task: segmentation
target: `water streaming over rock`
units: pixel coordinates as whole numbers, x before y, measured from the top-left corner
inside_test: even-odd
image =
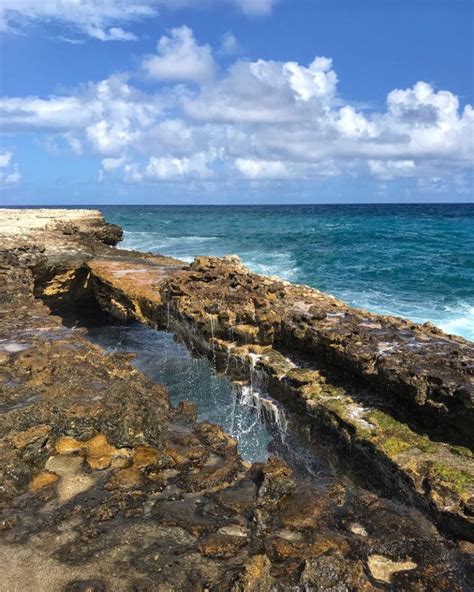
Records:
[[[167,385],[171,402],[175,405],[182,400],[190,400],[198,404],[198,418],[219,424],[233,437],[238,441],[240,453],[244,459],[252,462],[266,459],[269,454],[268,446],[272,440],[271,428],[262,421],[263,416],[255,413],[253,404],[246,404],[247,399],[239,395],[239,390],[224,378],[217,376],[207,360],[192,357],[183,345],[176,343],[171,334],[153,330],[141,325],[136,324],[125,326],[119,325],[88,329],[91,340],[110,351],[123,351],[137,353],[133,364],[154,381]]]
[[[236,385],[225,378],[217,375],[208,361],[201,358],[193,358],[184,346],[176,342],[171,334],[154,330],[140,324],[90,327],[88,331],[89,338],[109,351],[132,352],[136,354],[134,365],[152,380],[167,385],[172,404],[176,405],[183,400],[194,401],[198,407],[198,419],[221,425],[227,433],[237,440],[240,453],[243,459],[251,462],[265,461],[272,452],[282,457],[298,472],[310,476],[323,485],[330,476],[328,470],[293,435],[288,428],[289,423],[281,406],[265,394],[265,379],[256,367],[259,355],[250,356],[248,384]]]

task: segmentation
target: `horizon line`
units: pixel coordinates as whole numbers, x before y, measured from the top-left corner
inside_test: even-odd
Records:
[[[459,202],[338,202],[319,202],[297,203],[104,203],[50,204],[0,205],[0,209],[30,208],[34,209],[45,208],[78,208],[82,209],[86,208],[113,207],[243,207],[285,207],[292,206],[296,207],[309,206],[361,206],[365,205],[370,206],[392,206],[396,205],[407,206],[466,205],[474,205],[474,201],[461,201]]]

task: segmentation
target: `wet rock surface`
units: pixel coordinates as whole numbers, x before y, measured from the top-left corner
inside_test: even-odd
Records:
[[[364,485],[368,484],[419,508],[452,536],[474,540],[474,461],[472,449],[473,344],[461,338],[451,337],[432,327],[354,309],[314,289],[251,273],[234,257],[219,259],[200,257],[189,267],[164,266],[150,260],[141,267],[140,286],[130,289],[126,271],[118,273],[108,260],[97,258],[89,261],[93,288],[104,309],[123,319],[134,318],[164,328],[170,328],[194,350],[210,359],[218,370],[239,381],[260,380],[265,390],[291,410],[310,441],[324,442],[333,462],[357,476]],[[134,275],[140,267],[136,258],[132,266]],[[153,299],[146,295],[152,287]]]
[[[102,234],[88,232],[79,212],[72,220],[78,231],[67,235],[60,229],[40,230],[19,247],[11,235],[1,239],[0,272],[0,465],[2,590],[151,590],[294,591],[321,590],[468,590],[472,584],[472,545],[466,541],[447,540],[421,512],[337,478],[322,489],[296,475],[277,458],[250,467],[240,460],[234,441],[215,425],[196,422],[196,410],[187,403],[171,409],[166,390],[150,381],[132,367],[128,355],[109,354],[88,342],[80,329],[67,329],[36,294],[59,311],[74,299],[92,299],[119,319],[134,318],[170,328],[216,361],[218,369],[225,361],[232,378],[248,378],[248,367],[236,361],[243,359],[267,372],[275,395],[280,387],[282,400],[294,398],[305,415],[319,406],[334,397],[333,430],[359,435],[350,421],[385,427],[370,437],[369,463],[382,451],[393,460],[423,456],[431,463],[435,453],[406,433],[390,436],[384,415],[369,417],[352,409],[345,385],[334,385],[332,374],[288,359],[279,346],[284,319],[278,316],[290,308],[279,292],[293,287],[250,274],[236,260],[200,262],[189,268],[174,260],[118,251],[106,246]],[[468,483],[459,483],[458,498],[452,492],[452,475],[448,472],[443,500],[447,512],[458,513]],[[469,450],[452,451],[454,444],[435,442],[450,463],[454,455],[469,482]],[[266,306],[260,284],[268,281],[275,298]],[[254,282],[258,282],[259,306],[251,295],[256,291]],[[459,341],[463,356],[466,342]]]

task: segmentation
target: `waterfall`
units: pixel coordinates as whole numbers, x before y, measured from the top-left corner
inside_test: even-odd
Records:
[[[249,378],[250,390],[253,391],[253,385],[254,387],[253,380],[254,374],[256,366],[257,363],[260,358],[257,354],[250,352],[247,355],[250,361],[249,366]]]
[[[286,417],[282,409],[270,397],[265,396],[252,386],[247,385],[240,387],[240,404],[253,410],[256,416],[256,420],[269,422],[276,427],[283,442],[287,431],[287,422]]]
[[[226,351],[226,362],[224,370],[224,375],[227,375],[229,368],[231,356],[231,347],[228,347]]]
[[[212,361],[212,365],[215,370],[217,366],[216,360],[215,339],[215,335],[216,321],[215,317],[209,313],[208,314],[208,315],[210,323],[211,341]]]

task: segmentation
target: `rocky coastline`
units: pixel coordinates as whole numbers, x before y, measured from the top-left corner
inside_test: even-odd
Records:
[[[0,210],[0,505],[1,545],[4,569],[0,590],[191,591],[470,590],[474,584],[474,345],[461,338],[449,336],[434,327],[360,311],[314,289],[251,273],[237,258],[197,258],[190,266],[175,259],[118,249],[123,232],[92,210]],[[65,327],[63,316],[76,306],[98,306],[114,320],[137,321],[174,333],[197,356],[206,356],[217,371],[241,386],[256,381],[263,392],[277,401],[309,449],[327,458],[336,476],[326,488],[298,476],[278,458],[249,466],[239,458],[236,442],[217,426],[196,420],[196,408],[188,403],[172,408],[165,388],[153,383],[132,366],[130,356],[107,353],[89,342],[84,330]]]

